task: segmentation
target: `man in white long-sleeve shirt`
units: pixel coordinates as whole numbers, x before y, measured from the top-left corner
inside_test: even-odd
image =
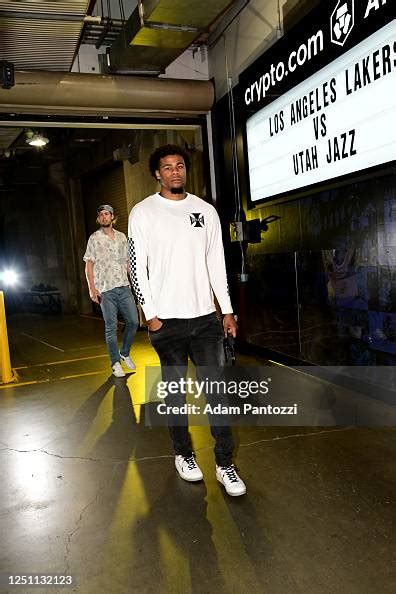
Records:
[[[150,340],[161,361],[163,381],[179,380],[185,373],[189,357],[196,366],[215,366],[220,370],[224,363],[223,338],[227,333],[235,337],[237,330],[228,290],[220,221],[215,208],[198,197],[185,192],[186,176],[190,163],[188,154],[177,145],[167,145],[157,149],[151,156],[149,165],[152,175],[160,182],[160,192],[146,198],[132,209],[129,219],[129,248],[133,289],[148,322]],[[230,427],[213,425],[210,417],[212,434],[215,440],[216,477],[230,495],[243,495],[247,490],[231,462],[234,445]],[[188,428],[188,416],[168,417],[168,424],[175,452],[175,466],[181,477],[188,481],[202,480],[203,475],[195,460]],[[179,406],[185,402],[185,394],[168,394],[166,404]],[[223,329],[216,315],[215,294],[223,315]]]

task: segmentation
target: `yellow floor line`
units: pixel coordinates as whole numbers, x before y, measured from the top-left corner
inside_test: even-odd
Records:
[[[35,384],[46,383],[50,382],[50,380],[49,379],[46,379],[42,380],[37,380],[25,382],[15,383],[6,384],[0,385],[0,389],[12,388],[17,387]]]
[[[106,370],[101,370],[103,371],[89,372],[75,375],[65,376],[58,378],[49,379],[49,378],[41,380],[35,380],[23,382],[14,382],[7,384],[0,384],[0,389],[4,389],[9,388],[18,387],[37,384],[53,382],[64,380],[71,379],[88,376],[105,374],[109,372]]]
[[[50,362],[46,363],[34,364],[30,366],[18,367],[13,368],[17,370],[20,369],[28,369],[32,367],[39,367],[50,366],[68,363],[81,361],[94,359],[99,358],[108,357],[108,354],[102,354],[104,355],[91,356],[74,359],[60,361]]]

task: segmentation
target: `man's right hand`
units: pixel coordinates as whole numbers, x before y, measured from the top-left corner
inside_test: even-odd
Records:
[[[159,317],[155,317],[147,321],[149,331],[150,331],[154,332],[159,330],[162,327],[163,323],[162,321],[157,318]]]
[[[101,298],[101,293],[95,288],[94,288],[91,290],[90,288],[89,293],[90,297],[92,301],[98,304],[100,304]]]

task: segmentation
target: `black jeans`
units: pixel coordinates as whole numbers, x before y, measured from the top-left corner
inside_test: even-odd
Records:
[[[157,331],[149,333],[150,340],[160,359],[162,370],[162,380],[167,381],[176,381],[185,377],[188,363],[188,356],[196,366],[211,366],[217,376],[210,379],[222,379],[222,369],[224,365],[223,330],[215,312],[207,315],[188,319],[175,318],[162,320],[163,326]],[[234,444],[232,433],[229,426],[215,426],[213,417],[209,415],[212,436],[215,440],[215,453],[216,463],[221,466],[227,466],[231,464]],[[190,456],[192,452],[191,438],[188,429],[188,416],[177,415],[177,419],[168,416],[168,425],[175,452],[184,456]],[[186,401],[186,395],[181,393],[167,395],[166,404],[172,406],[182,406]],[[204,379],[199,377],[199,367],[197,371],[197,380]],[[206,394],[206,400],[210,402],[210,396]]]

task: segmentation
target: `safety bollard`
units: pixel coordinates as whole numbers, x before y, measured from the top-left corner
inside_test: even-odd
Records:
[[[8,337],[6,319],[5,310],[4,295],[3,291],[0,291],[0,356],[1,378],[1,383],[9,383],[15,380],[12,372],[10,360]]]

